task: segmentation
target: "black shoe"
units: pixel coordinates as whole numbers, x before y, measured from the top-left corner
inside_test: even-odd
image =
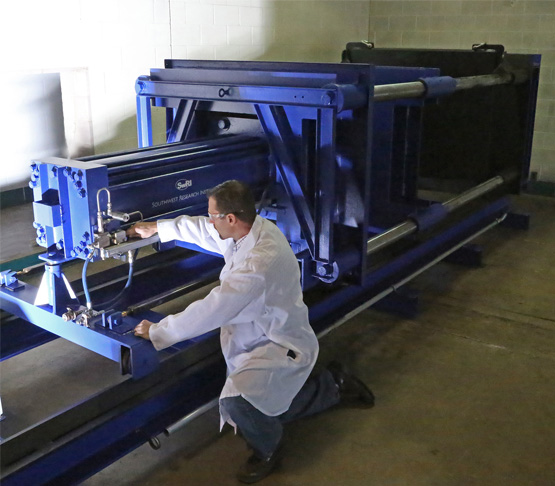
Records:
[[[374,395],[370,389],[359,379],[348,372],[346,368],[340,363],[336,361],[330,362],[327,368],[332,375],[338,387],[341,401],[343,403],[350,403],[357,402],[364,405],[369,408],[373,406],[375,401]]]
[[[261,458],[255,452],[240,469],[237,475],[237,479],[241,482],[249,484],[255,483],[267,477],[280,463],[282,456],[282,448],[281,444],[272,455],[266,458]]]

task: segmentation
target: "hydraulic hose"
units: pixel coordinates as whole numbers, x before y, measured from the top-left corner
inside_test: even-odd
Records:
[[[83,289],[86,300],[86,306],[88,310],[92,309],[92,304],[88,287],[87,282],[86,274],[88,265],[91,260],[92,260],[94,254],[95,253],[91,252],[86,259],[83,266],[82,273],[82,281]]]
[[[130,249],[128,252],[129,266],[128,277],[124,288],[113,298],[103,303],[97,305],[98,308],[105,308],[113,305],[122,298],[127,289],[131,286],[134,268],[134,262],[137,257],[139,249],[135,249],[134,254]],[[94,253],[90,253],[85,261],[82,272],[82,281],[83,289],[86,300],[87,309],[91,310],[93,307],[91,300],[87,282],[87,277],[86,275],[89,262],[93,257]]]
[[[126,283],[124,287],[115,297],[104,303],[96,305],[101,308],[107,308],[113,305],[122,298],[127,289],[131,286],[132,282],[133,273],[134,267],[134,262],[137,256],[139,249],[135,249],[134,255],[131,251],[128,252],[129,256],[129,265],[128,278]]]

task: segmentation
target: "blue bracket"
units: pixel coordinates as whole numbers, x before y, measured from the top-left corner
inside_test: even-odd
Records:
[[[67,307],[73,303],[78,303],[77,297],[65,275],[61,269],[61,263],[48,262],[45,266],[44,274],[33,305],[48,305],[52,313],[61,316],[67,309]]]
[[[483,248],[481,245],[473,244],[466,244],[448,256],[445,260],[446,262],[465,266],[470,267],[481,267],[482,265]]]
[[[510,212],[502,223],[503,226],[513,228],[511,229],[528,230],[530,227],[530,214],[526,213]]]
[[[402,317],[411,319],[416,317],[419,312],[419,293],[418,291],[407,286],[404,286],[397,289],[380,300],[372,306],[374,309],[398,315]]]
[[[48,259],[57,260],[79,258],[85,259],[89,253],[88,247],[93,241],[93,235],[96,223],[97,205],[97,194],[100,189],[108,186],[108,176],[107,167],[96,163],[50,157],[32,164],[34,200],[33,207],[35,220],[34,225],[37,231],[37,243],[47,249]]]
[[[0,286],[5,287],[9,290],[14,291],[23,288],[23,284],[19,282],[16,276],[16,271],[6,270],[1,272],[0,273]]]

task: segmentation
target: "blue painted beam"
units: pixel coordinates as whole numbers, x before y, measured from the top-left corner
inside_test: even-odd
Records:
[[[125,369],[124,357],[129,356],[131,371],[134,377],[138,378],[152,372],[158,365],[158,357],[152,345],[140,338],[136,337],[132,333],[122,335],[104,328],[94,321],[92,325],[94,329],[81,326],[73,322],[65,322],[60,316],[53,314],[48,306],[39,307],[34,305],[39,289],[25,283],[24,287],[14,292],[2,287],[0,291],[0,297],[2,301],[2,307],[5,311],[24,319],[50,332],[93,351],[116,362],[120,363],[123,372]],[[132,324],[137,324],[141,321],[133,317],[129,316],[124,319]]]

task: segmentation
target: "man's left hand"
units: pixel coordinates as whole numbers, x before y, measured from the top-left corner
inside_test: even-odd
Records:
[[[134,331],[134,335],[137,336],[141,337],[147,340],[150,340],[150,336],[149,332],[150,328],[154,323],[151,322],[147,320],[143,320],[135,327]]]

